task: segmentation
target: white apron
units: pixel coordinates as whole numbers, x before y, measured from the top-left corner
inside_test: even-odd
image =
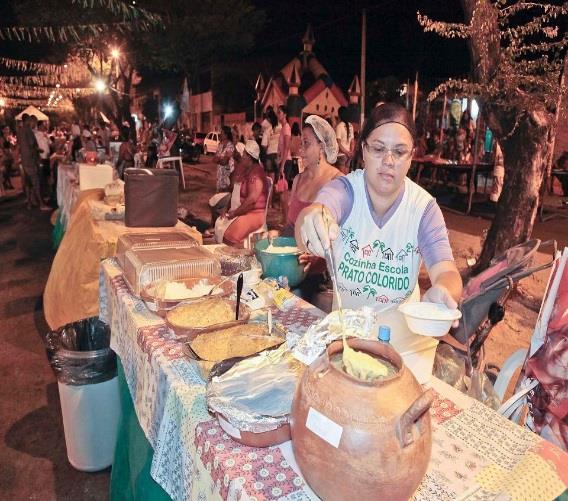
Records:
[[[365,187],[364,170],[358,170],[345,177],[354,190],[354,203],[350,215],[340,228],[340,235],[333,245],[339,292],[341,296],[343,307],[356,309],[366,305],[379,310],[384,310],[402,303],[415,294],[412,299],[420,300],[417,282],[422,259],[418,243],[418,228],[426,207],[433,197],[417,184],[406,178],[403,197],[398,207],[383,228],[379,228],[374,222]]]
[[[236,218],[229,219],[223,216],[217,219],[215,225],[215,241],[220,244],[223,243],[223,239],[225,231],[229,226]],[[230,205],[231,210],[235,210],[241,205],[240,192],[241,182],[235,182],[231,196]]]

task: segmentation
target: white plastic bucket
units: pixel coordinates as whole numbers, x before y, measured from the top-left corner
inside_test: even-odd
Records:
[[[121,415],[118,377],[101,383],[78,386],[67,385],[60,382],[58,384],[68,459],[72,466],[78,470],[88,472],[98,471],[109,467],[113,461],[119,423]]]

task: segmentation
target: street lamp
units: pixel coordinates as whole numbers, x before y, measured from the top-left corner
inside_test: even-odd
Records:
[[[120,57],[120,53],[119,49],[115,48],[114,47],[111,51],[111,54],[112,58],[117,59]]]
[[[107,86],[105,82],[101,79],[97,79],[94,83],[95,90],[100,93],[102,93],[106,90]]]
[[[172,115],[173,111],[173,106],[170,104],[166,104],[164,107],[164,118],[166,119],[170,117]]]

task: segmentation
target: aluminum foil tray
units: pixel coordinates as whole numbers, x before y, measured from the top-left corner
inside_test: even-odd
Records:
[[[136,296],[140,296],[142,290],[148,285],[161,279],[170,280],[181,280],[186,278],[220,276],[220,264],[218,259],[210,252],[200,245],[195,247],[176,247],[129,250],[125,253],[124,268],[124,277],[131,290]]]
[[[173,231],[153,232],[138,232],[126,233],[118,237],[116,252],[116,257],[121,267],[124,269],[126,252],[130,250],[149,249],[153,248],[188,247],[195,247],[199,245],[195,239],[185,232],[172,230]]]

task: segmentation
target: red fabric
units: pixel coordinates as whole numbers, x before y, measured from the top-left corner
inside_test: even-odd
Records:
[[[266,206],[268,193],[268,180],[263,168],[260,164],[255,164],[244,181],[241,181],[240,195],[241,203],[248,197],[250,192],[254,185],[255,180],[261,180],[263,184],[263,189],[260,195],[255,202],[252,210],[264,210]]]
[[[540,383],[530,395],[531,410],[538,432],[548,425],[555,436],[559,445],[568,451],[568,263],[564,270],[554,302],[553,310],[547,328],[545,342],[527,362],[526,367],[526,375],[537,379]]]
[[[287,217],[287,224],[294,227],[300,212],[305,208],[312,204],[314,202],[306,202],[298,198],[295,194],[295,190],[293,190],[292,194],[289,201],[289,205]]]

